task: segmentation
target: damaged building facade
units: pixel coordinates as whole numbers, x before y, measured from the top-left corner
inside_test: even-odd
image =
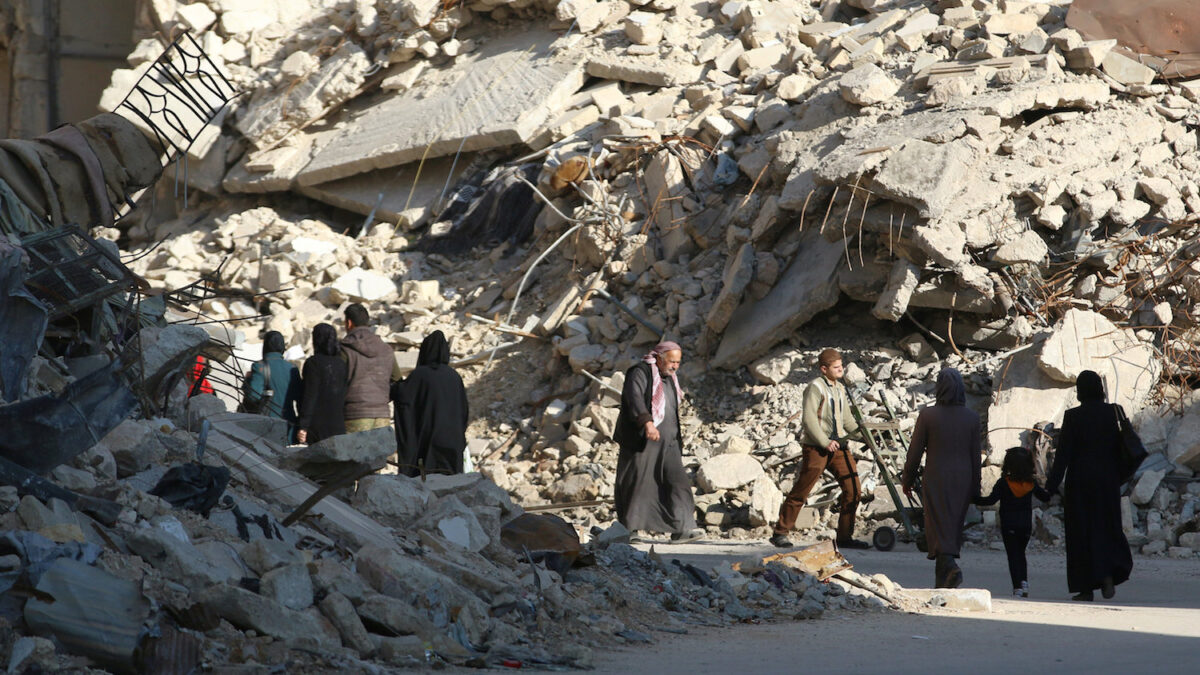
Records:
[[[629,546],[610,506],[617,452],[612,440],[624,370],[664,335],[683,345],[685,463],[694,479],[699,521],[713,537],[763,537],[799,460],[797,409],[821,348],[842,348],[857,401],[869,417],[911,424],[941,366],[958,367],[987,426],[985,485],[996,479],[1005,448],[1026,443],[1047,457],[1079,371],[1094,369],[1131,416],[1152,453],[1122,497],[1125,534],[1142,554],[1192,558],[1200,548],[1200,400],[1196,399],[1197,239],[1200,97],[1186,43],[1154,44],[1121,28],[1119,0],[766,0],[688,1],[146,0],[136,3],[129,56],[100,97],[100,115],[57,130],[7,123],[14,140],[2,141],[6,243],[0,243],[3,418],[31,427],[5,444],[1,577],[12,582],[3,619],[21,631],[6,653],[50,667],[89,662],[111,669],[280,662],[317,666],[528,663],[587,667],[595,647],[653,641],[653,633],[758,618],[816,618],[823,610],[917,608],[924,601],[889,581],[789,558],[708,571],[673,566]],[[315,323],[335,320],[349,302],[364,302],[402,367],[412,368],[423,335],[443,329],[471,396],[470,452],[479,473],[414,480],[379,471],[395,447],[388,434],[358,434],[303,449],[286,448],[278,421],[234,413],[240,375],[261,352],[260,332],[277,329],[302,360]],[[172,50],[193,70],[195,118],[179,127],[150,115]],[[878,467],[863,462],[864,528],[897,524]],[[62,614],[38,592],[117,612],[70,634]],[[185,399],[185,369],[199,353],[211,359],[217,394]],[[833,519],[829,484],[814,491],[801,526],[821,535]],[[1045,546],[1062,545],[1061,506],[1038,508],[1035,533]],[[980,545],[999,538],[989,511],[967,533]],[[19,441],[54,433],[54,457]],[[112,647],[93,648],[99,624]]]

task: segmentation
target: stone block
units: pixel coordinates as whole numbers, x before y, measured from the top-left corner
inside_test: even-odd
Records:
[[[895,95],[899,88],[899,83],[884,71],[874,64],[869,63],[857,67],[844,74],[840,79],[838,84],[841,97],[851,103],[858,105],[872,105],[889,100]]]
[[[312,606],[314,598],[314,588],[309,573],[307,565],[297,563],[282,566],[271,570],[262,576],[260,586],[260,594],[287,608],[294,610],[302,610]]]
[[[550,499],[555,503],[562,503],[584,501],[595,499],[599,494],[599,487],[590,475],[577,473],[562,477],[550,485],[549,490]]]
[[[761,465],[757,459],[751,455],[745,454],[724,454],[702,461],[696,476],[697,486],[706,492],[712,492],[725,489],[735,489],[748,484],[765,475]]]
[[[771,478],[764,476],[757,479],[751,484],[748,516],[750,526],[755,527],[771,524],[778,519],[784,496],[782,492]]]
[[[175,582],[183,584],[193,591],[199,591],[212,585],[226,582],[231,578],[228,572],[210,564],[202,553],[192,545],[157,527],[151,527],[135,531],[127,540],[130,550]]]
[[[1120,84],[1127,85],[1149,85],[1158,73],[1154,69],[1116,51],[1110,51],[1103,59],[1101,63],[1101,69]]]
[[[729,436],[714,449],[713,455],[736,454],[748,455],[753,452],[755,446],[754,442],[739,436]]]
[[[1150,503],[1160,483],[1167,472],[1160,470],[1150,470],[1142,473],[1135,484],[1130,496],[1132,503],[1140,506],[1144,506]]]
[[[336,592],[332,592],[325,595],[319,605],[322,615],[331,622],[341,637],[343,645],[364,655],[374,653],[374,645],[368,632],[359,617],[352,602],[345,596]]]
[[[339,277],[330,286],[345,297],[357,302],[376,302],[394,298],[397,294],[396,284],[390,277],[358,268],[354,268]]]
[[[413,525],[414,529],[421,529],[435,532],[448,541],[473,552],[478,552],[491,543],[492,537],[484,530],[474,512],[453,495],[447,495],[437,499]]]
[[[990,591],[985,589],[958,588],[954,589],[905,589],[903,593],[924,602],[930,606],[961,610],[990,612],[992,608]]]
[[[1158,380],[1162,366],[1152,346],[1137,339],[1132,330],[1119,328],[1100,313],[1075,308],[1069,310],[1043,345],[1038,355],[1039,366],[1045,373],[1059,382],[1072,383],[1083,370],[1092,370],[1100,374],[1108,386],[1109,400],[1123,405],[1130,416],[1137,412]],[[1115,354],[1120,354],[1121,358],[1111,358]]]
[[[367,514],[397,519],[400,523],[411,523],[422,515],[433,498],[433,494],[420,480],[406,476],[393,474],[377,474],[366,477],[359,481],[354,495],[351,499],[351,505]]]
[[[287,641],[312,640],[321,648],[335,648],[341,645],[340,637],[325,623],[315,611],[298,611],[287,608],[265,597],[243,589],[225,584],[219,584],[200,592],[197,597],[198,602],[235,626],[244,630],[251,629],[263,634]]]

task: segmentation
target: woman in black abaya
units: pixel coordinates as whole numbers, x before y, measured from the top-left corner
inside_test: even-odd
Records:
[[[392,399],[395,405],[395,426],[400,473],[416,477],[422,472],[452,474],[463,472],[463,452],[466,447],[465,433],[468,419],[468,401],[462,379],[449,364],[449,344],[440,329],[427,336],[420,347],[417,366],[408,377],[392,386]]]
[[[1047,479],[1046,490],[1054,494],[1063,483],[1063,499],[1068,585],[1074,600],[1091,601],[1095,589],[1100,589],[1104,598],[1112,598],[1117,585],[1128,579],[1132,568],[1132,556],[1122,528],[1120,506],[1119,433],[1115,405],[1107,403],[1100,375],[1092,371],[1084,371],[1077,377],[1076,388],[1079,406],[1066,411],[1055,459]]]

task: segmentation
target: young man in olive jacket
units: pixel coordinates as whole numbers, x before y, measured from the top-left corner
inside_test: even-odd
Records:
[[[829,470],[841,488],[836,543],[841,548],[867,549],[870,544],[853,538],[855,516],[861,494],[861,488],[855,460],[849,449],[847,439],[852,435],[862,435],[858,425],[850,411],[849,397],[842,381],[844,374],[842,355],[836,349],[825,349],[818,357],[820,376],[807,386],[803,397],[802,432],[802,461],[797,477],[781,508],[770,542],[778,547],[790,547],[794,545],[788,537],[806,500],[822,473]]]

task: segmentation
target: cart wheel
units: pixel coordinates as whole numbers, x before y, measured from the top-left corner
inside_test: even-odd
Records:
[[[919,552],[926,553],[928,552],[928,545],[926,536],[923,531],[917,534],[915,538],[916,545]]]
[[[897,539],[896,531],[892,528],[887,526],[883,526],[875,530],[873,537],[873,543],[876,549],[880,551],[889,551],[893,549]]]

